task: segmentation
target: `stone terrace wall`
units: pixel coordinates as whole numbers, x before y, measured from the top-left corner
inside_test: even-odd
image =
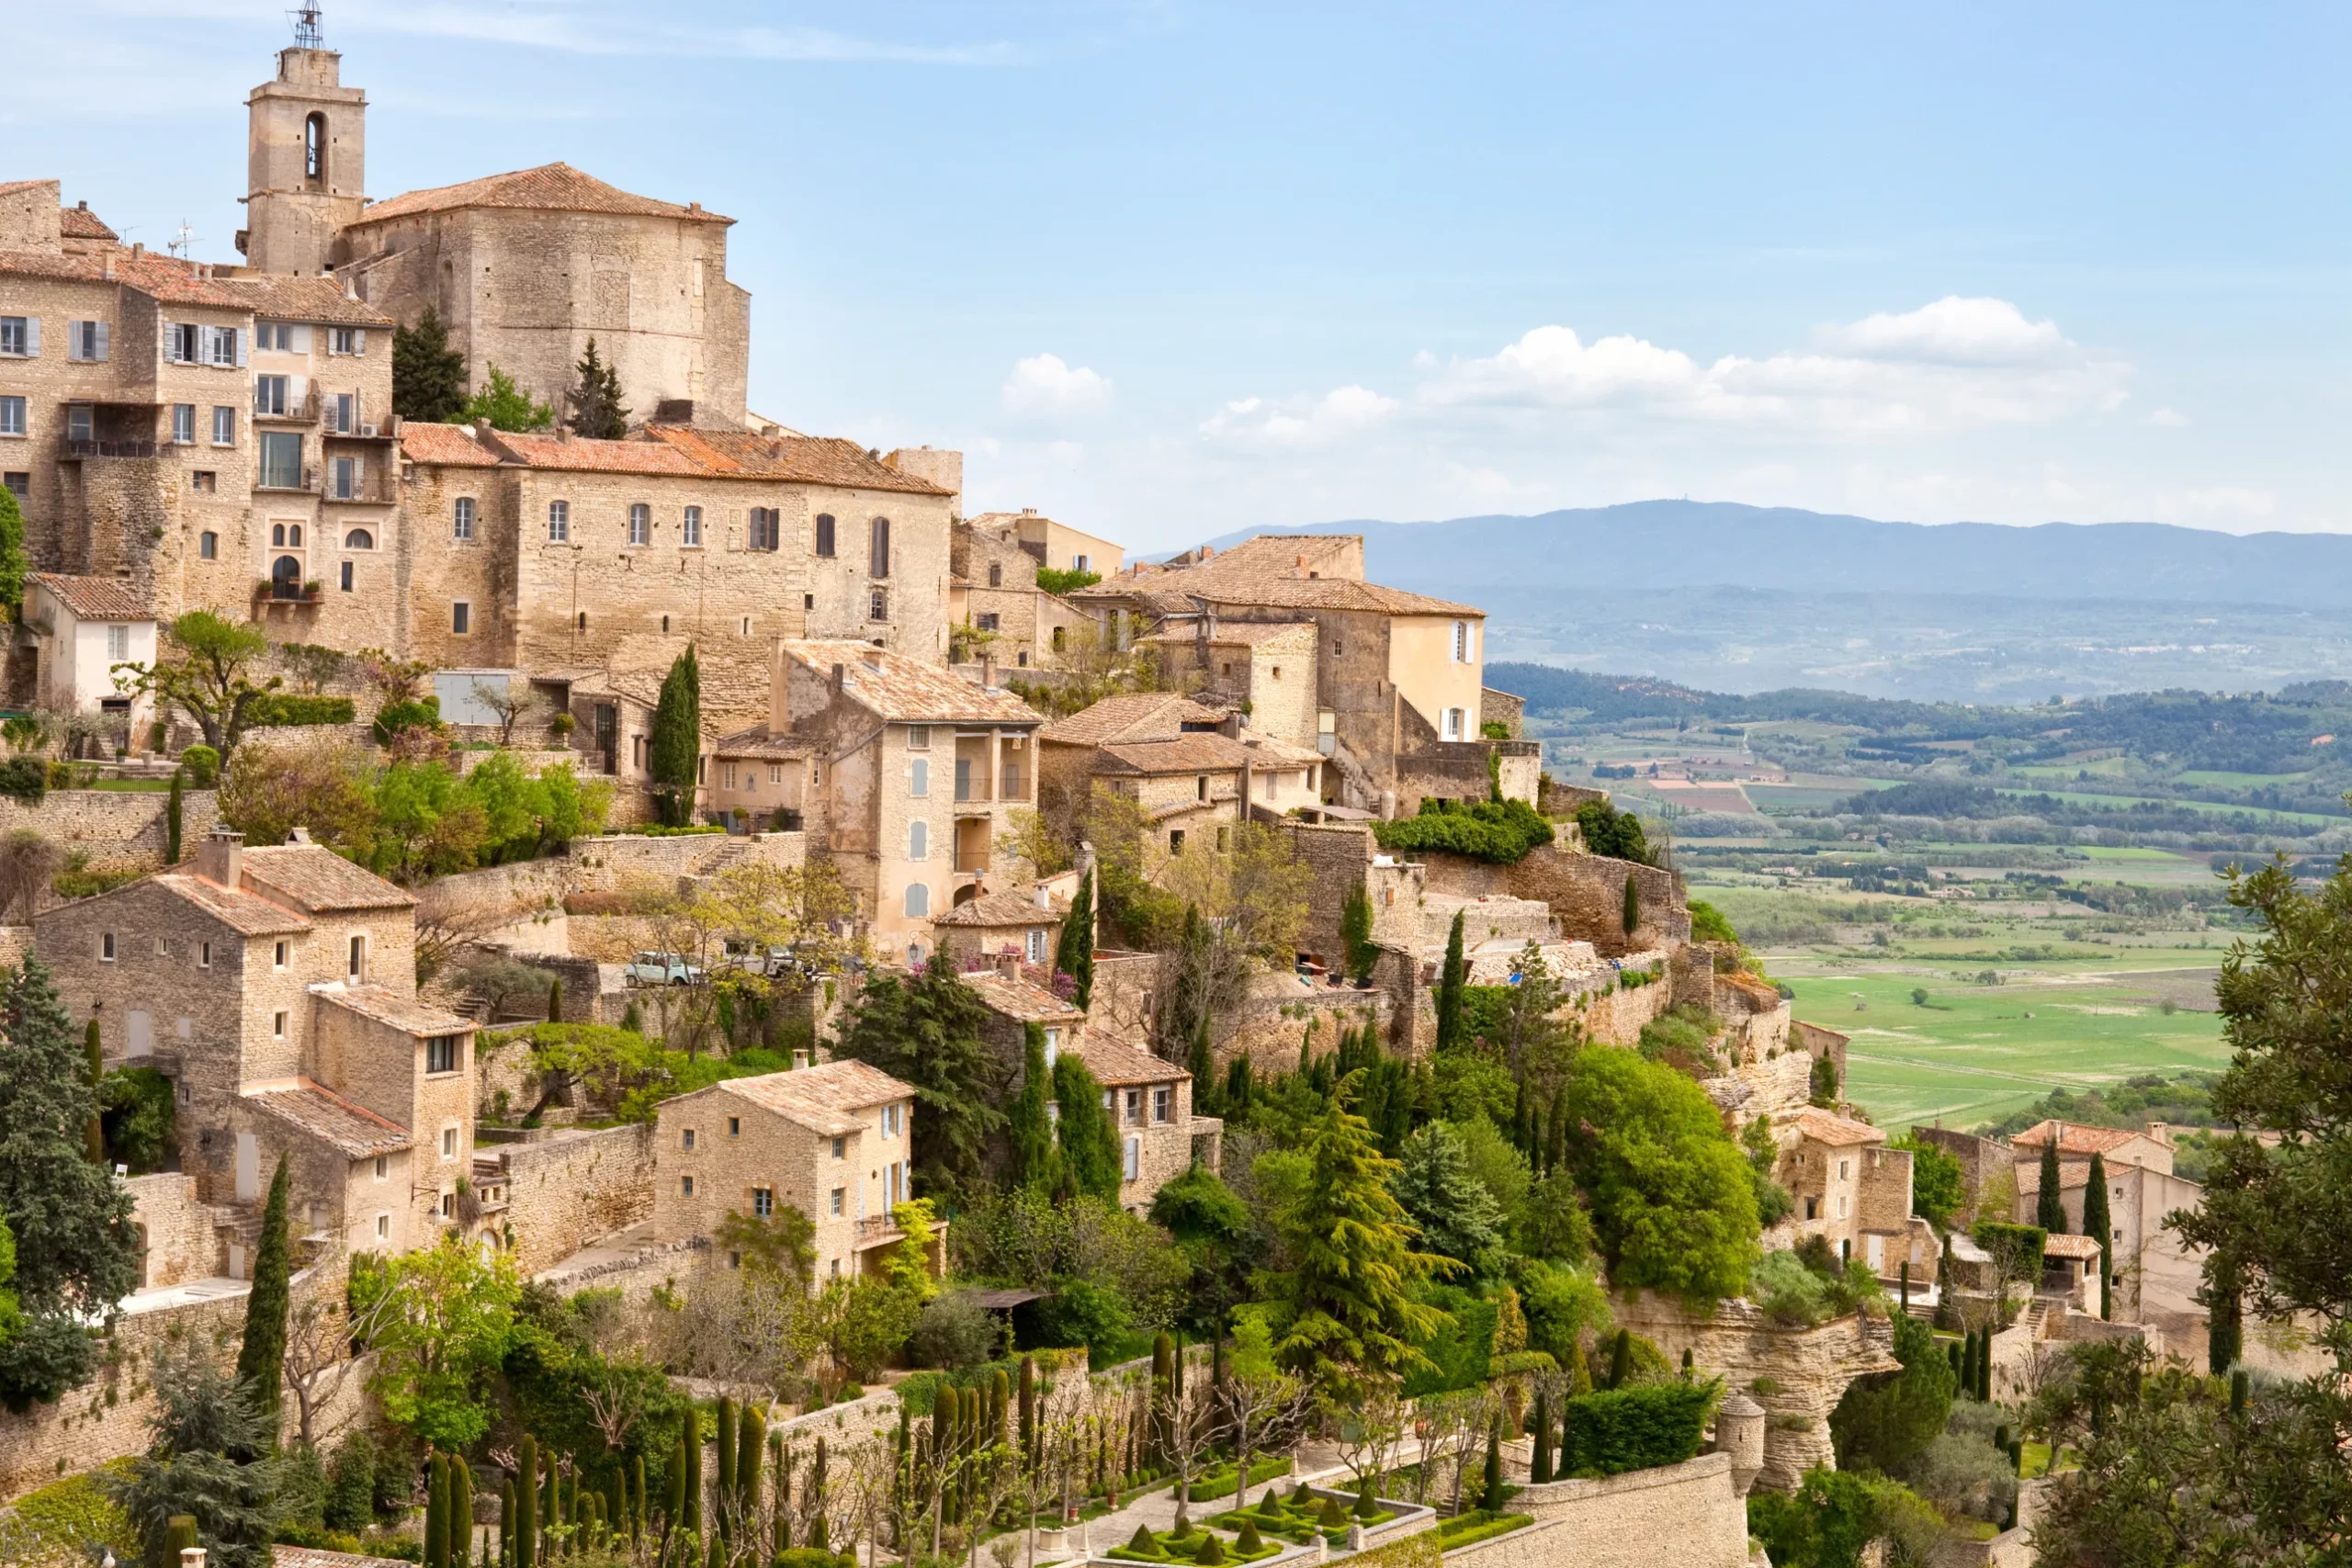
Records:
[[[1733,1489],[1730,1455],[1712,1452],[1680,1463],[1596,1480],[1570,1480],[1524,1487],[1512,1497],[1510,1508],[1534,1516],[1535,1525],[1445,1553],[1446,1562],[1479,1568],[1742,1568],[1750,1562],[1745,1504]]]
[[[1679,874],[1634,863],[1564,850],[1555,844],[1538,847],[1515,865],[1500,866],[1442,852],[1424,853],[1427,890],[1474,897],[1493,893],[1545,901],[1559,919],[1563,940],[1589,942],[1604,959],[1656,948],[1679,947],[1690,940],[1690,925],[1685,891]],[[1623,887],[1629,878],[1637,885],[1638,927],[1630,936],[1623,928]]]
[[[572,869],[568,890],[609,890],[641,877],[667,879],[708,874],[722,858],[733,862],[754,857],[785,868],[806,863],[807,834],[796,831],[734,836],[719,834],[684,834],[672,836],[613,835],[572,840],[569,854]]]
[[[167,793],[161,791],[74,790],[51,791],[35,807],[0,796],[0,836],[31,828],[62,848],[88,850],[92,870],[153,870],[161,867],[167,844]],[[187,790],[183,796],[183,854],[192,854],[196,842],[210,830],[217,818],[217,792]]]
[[[225,1261],[215,1229],[216,1214],[212,1207],[198,1201],[194,1177],[175,1171],[132,1178],[122,1183],[134,1199],[134,1223],[144,1231],[147,1257],[141,1289],[175,1285],[216,1275]]]
[[[641,1123],[590,1132],[566,1132],[543,1142],[503,1145],[510,1207],[503,1219],[513,1226],[517,1264],[526,1275],[540,1272],[596,1240],[650,1219],[653,1206],[653,1123]]]
[[[1748,1393],[1768,1410],[1764,1467],[1756,1485],[1793,1492],[1804,1472],[1816,1464],[1836,1464],[1826,1419],[1856,1377],[1898,1370],[1890,1324],[1864,1317],[1839,1319],[1808,1330],[1780,1324],[1743,1299],[1720,1303],[1711,1317],[1702,1317],[1670,1300],[1640,1291],[1613,1297],[1619,1325],[1653,1340],[1672,1363],[1689,1348],[1702,1372],[1722,1374],[1731,1389]],[[1758,1392],[1753,1383],[1768,1379],[1771,1393]]]

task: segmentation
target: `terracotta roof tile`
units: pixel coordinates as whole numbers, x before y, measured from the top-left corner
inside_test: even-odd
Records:
[[[814,742],[792,736],[772,736],[764,724],[721,736],[715,744],[716,754],[723,758],[745,758],[801,760],[815,754],[818,749]]]
[[[892,468],[847,439],[801,435],[764,436],[746,431],[695,428],[673,425],[648,425],[643,438],[675,449],[707,473],[944,497],[953,492]]]
[[[2061,1233],[2046,1236],[2043,1249],[2045,1258],[2073,1258],[2086,1261],[2097,1258],[2102,1250],[2098,1242],[2092,1236]]]
[[[308,843],[244,849],[242,858],[244,879],[291,900],[309,912],[375,908],[402,908],[415,907],[413,896],[323,847]]]
[[[272,1568],[401,1568],[402,1560],[281,1544],[272,1545]]]
[[[1026,727],[1041,723],[1041,716],[1012,693],[982,687],[940,666],[859,641],[786,640],[779,645],[784,655],[828,680],[834,666],[842,667],[845,695],[883,717],[902,722],[927,723],[967,722]]]
[[[1259,646],[1284,639],[1302,638],[1311,646],[1317,633],[1315,623],[1308,621],[1255,622],[1219,620],[1207,639],[1211,646]],[[1144,640],[1172,645],[1191,644],[1198,640],[1194,629],[1174,628],[1154,633]]]
[[[2047,1119],[2010,1136],[2011,1146],[2040,1148],[2052,1140],[2053,1127],[2059,1129],[2059,1149],[2062,1154],[2087,1156],[2093,1152],[2108,1153],[2136,1138],[2145,1138],[2145,1134],[2138,1130],[2096,1127],[2070,1122],[2058,1123]]]
[[[345,1009],[371,1020],[418,1036],[436,1036],[472,1032],[476,1026],[470,1021],[429,1006],[382,985],[347,987],[338,982],[312,987],[311,992],[325,1003]]]
[[[355,1159],[403,1150],[413,1145],[409,1130],[310,1080],[300,1078],[293,1088],[258,1091],[245,1096],[252,1103]]]
[[[534,168],[488,176],[451,186],[408,192],[366,207],[356,220],[360,225],[413,214],[475,208],[518,209],[662,217],[729,225],[734,220],[694,207],[682,206],[628,193],[560,162]]]
[[[864,1125],[856,1111],[914,1096],[914,1089],[860,1060],[838,1060],[793,1070],[725,1080],[712,1087],[718,1091],[740,1097],[823,1134],[838,1134],[857,1131]]]
[[[155,618],[152,605],[130,585],[111,578],[37,572],[34,580],[51,593],[78,619],[93,621],[142,621]]]
[[[96,252],[0,251],[0,274],[132,288],[164,302],[250,310],[250,302],[221,281],[204,276],[203,265],[143,252],[136,256],[128,249],[115,247]],[[111,259],[115,275],[109,279],[105,269]]]
[[[1375,584],[1330,578],[1305,580],[1274,578],[1253,583],[1233,582],[1191,590],[1197,596],[1216,604],[1291,608],[1370,611],[1383,614],[1482,617],[1486,612],[1476,607]]]
[[[154,874],[150,880],[156,886],[185,899],[243,935],[264,935],[303,931],[311,929],[311,922],[302,916],[243,889],[233,890],[188,874],[169,872]]]
[[[499,466],[502,455],[477,441],[471,426],[456,424],[403,423],[401,436],[402,456],[411,461],[438,466],[490,468]]]
[[[396,324],[392,318],[361,300],[349,298],[334,279],[316,276],[286,276],[263,275],[222,280],[224,286],[249,301],[256,315],[273,319],[392,329]],[[382,351],[389,355],[390,350],[388,339]]]
[[[1043,740],[1058,744],[1087,745],[1172,739],[1184,733],[1184,724],[1217,725],[1226,716],[1176,693],[1119,694],[1103,699],[1047,727],[1040,735]]]
[[[984,894],[932,919],[934,927],[1018,928],[1057,924],[1069,909],[1069,899],[1050,897],[1047,904],[1040,907],[1031,887]]]
[[[967,972],[959,976],[992,1011],[1019,1022],[1082,1022],[1087,1014],[1028,976],[1009,976],[992,967]]]
[[[487,438],[504,459],[539,469],[708,477],[708,471],[696,465],[687,455],[662,443],[639,440],[594,440],[522,433],[494,432]]]
[[[1883,1144],[1887,1135],[1883,1129],[1815,1108],[1807,1108],[1796,1116],[1793,1124],[1803,1135],[1815,1141],[1838,1146]]]
[[[1194,733],[1162,740],[1106,744],[1095,749],[1092,771],[1099,773],[1148,775],[1212,772],[1238,773],[1244,765],[1260,760],[1250,749],[1221,734]]]
[[[120,236],[85,206],[61,208],[61,233],[63,238],[117,241]]]
[[[1149,1083],[1166,1083],[1189,1078],[1190,1072],[1148,1052],[1089,1033],[1082,1034],[1073,1048],[1097,1081],[1107,1087],[1121,1087]]]

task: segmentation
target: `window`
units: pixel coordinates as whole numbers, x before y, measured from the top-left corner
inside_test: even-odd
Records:
[[[1159,1086],[1152,1089],[1152,1120],[1155,1124],[1169,1122],[1172,1118],[1172,1106],[1173,1093],[1172,1087]]]
[[[67,406],[67,439],[76,441],[88,441],[94,437],[94,410],[89,404],[73,404]]]
[[[978,629],[984,632],[995,632],[1000,630],[1001,615],[997,613],[990,612],[978,615],[976,618]]]
[[[831,1139],[831,1152],[832,1159],[839,1160],[845,1158],[846,1144],[846,1135],[837,1134]]]
[[[350,434],[355,431],[357,422],[358,401],[356,395],[349,393],[337,393],[329,398],[325,411],[326,429],[332,434]]]
[[[426,1071],[429,1075],[453,1073],[461,1070],[463,1035],[429,1037],[426,1043]]]
[[[211,412],[211,443],[218,446],[226,446],[234,445],[236,430],[236,411],[233,406],[215,405]]]
[[[375,547],[371,533],[364,528],[349,531],[345,539],[345,547],[349,550],[372,551]]]
[[[1205,802],[1209,797],[1209,780],[1207,775],[1197,775],[1196,780],[1196,798]]]
[[[286,1037],[288,1030],[288,1013],[280,1010],[273,1014],[273,1037],[281,1040]]]
[[[284,416],[287,412],[290,378],[282,375],[263,375],[254,378],[254,412],[256,416]]]
[[[740,621],[740,636],[750,637],[752,633],[752,618],[749,616],[742,616]]]
[[[685,547],[700,547],[702,544],[702,509],[697,506],[684,507],[682,521],[682,546]]]
[[[0,316],[0,355],[28,357],[38,355],[39,328],[38,319],[19,316]]]
[[[567,501],[551,501],[548,505],[548,536],[549,542],[564,543],[569,541],[569,506]]]
[[[1467,662],[1469,643],[1468,622],[1462,620],[1453,622],[1453,659],[1454,662]]]
[[[928,759],[915,758],[910,761],[910,795],[915,797],[925,797],[928,794]]]
[[[458,1150],[458,1129],[454,1127],[447,1127],[443,1129],[441,1136],[441,1155],[444,1159],[455,1159]]]
[[[1077,554],[1072,557],[1072,570],[1081,573],[1091,570],[1091,557],[1086,554]]]
[[[122,623],[110,623],[106,627],[107,657],[110,662],[120,662],[130,659],[129,642],[129,626]]]
[[[928,824],[919,819],[910,823],[908,832],[908,853],[910,860],[921,861],[928,859]]]
[[[474,498],[461,497],[455,500],[453,509],[453,536],[459,541],[470,541],[475,537],[476,502]]]
[[[870,527],[871,542],[869,575],[877,579],[888,578],[890,560],[890,526],[888,518],[877,517],[873,519]]]
[[[195,441],[196,409],[194,404],[175,404],[172,409],[171,421],[171,441],[176,445],[193,445]]]
[[[1046,933],[1041,928],[1025,932],[1024,948],[1024,960],[1032,964],[1043,963],[1046,955]]]
[[[763,1219],[771,1216],[774,1212],[774,1196],[772,1189],[764,1187],[752,1188],[752,1212],[755,1217]]]
[[[68,322],[68,348],[70,360],[84,362],[103,362],[108,358],[108,324],[92,320]]]
[[[681,1192],[683,1196],[691,1197],[695,1194],[695,1179],[691,1174],[681,1177]]]
[[[217,492],[217,472],[213,470],[195,470],[191,475],[191,488],[194,492],[209,494]]]
[[[1841,1181],[1849,1179],[1849,1169],[1850,1162],[1841,1158],[1838,1167],[1838,1177]]]
[[[929,890],[927,885],[917,883],[909,886],[905,891],[904,903],[905,914],[910,918],[928,918]]]
[[[209,940],[198,943],[198,967],[203,968],[211,967],[212,945]]]
[[[696,1146],[696,1129],[689,1127],[683,1130],[681,1143],[682,1149],[688,1152],[694,1151]]]
[[[21,436],[27,434],[27,400],[23,396],[0,396],[0,435]]]
[[[242,365],[245,362],[242,350],[242,332],[239,328],[212,326],[204,329],[206,357],[210,365],[223,367]]]
[[[1450,707],[1442,711],[1442,739],[1449,741],[1456,741],[1463,739],[1464,709]]]
[[[379,1241],[389,1239],[390,1221],[390,1213],[378,1213],[375,1222],[375,1237]]]
[[[300,433],[271,432],[261,434],[259,488],[298,490],[302,488],[303,437]]]
[[[633,547],[641,547],[650,543],[650,506],[644,503],[633,503],[629,509],[628,543]]]
[[[324,114],[314,112],[307,116],[304,126],[304,164],[306,179],[323,183],[326,174],[326,129]]]
[[[364,976],[365,944],[365,936],[354,935],[348,939],[347,954],[347,979],[354,984],[361,983]]]
[[[831,1190],[829,1197],[829,1213],[833,1216],[842,1216],[845,1213],[845,1189],[837,1188]]]
[[[464,601],[453,602],[451,609],[452,619],[451,623],[453,635],[464,636],[469,634],[470,604]]]
[[[1142,1120],[1142,1091],[1138,1089],[1130,1089],[1125,1091],[1125,1112],[1127,1122],[1139,1123]]]
[[[363,328],[339,327],[330,329],[330,354],[341,355],[363,355],[365,352],[366,332]]]
[[[21,504],[28,498],[30,476],[28,471],[0,471],[0,488],[6,488]]]
[[[989,586],[1000,588],[1002,584],[1002,568],[1001,563],[991,563],[989,568],[988,579]]]
[[[106,932],[102,934],[100,956],[102,962],[114,962],[116,955],[116,943],[115,933]]]
[[[1807,1196],[1804,1200],[1804,1216],[1808,1221],[1818,1218],[1819,1199],[1814,1196]]]
[[[737,788],[737,768],[734,762],[729,761],[722,764],[722,788],[731,792]]]
[[[835,518],[829,514],[820,514],[816,519],[816,535],[815,554],[820,558],[832,558],[836,555],[835,543]]]
[[[277,971],[284,971],[288,966],[289,944],[287,941],[281,940],[275,942],[273,952],[273,968]]]
[[[884,591],[877,589],[871,592],[869,598],[869,619],[877,622],[888,620],[888,595]]]
[[[339,456],[332,459],[330,497],[338,500],[353,500],[359,496],[362,486],[362,472],[358,459],[350,457]]]
[[[373,1163],[373,1179],[379,1182],[388,1179],[390,1161],[388,1156],[377,1156]]]
[[[778,510],[754,507],[749,511],[749,548],[775,552],[780,549],[781,513]]]
[[[1181,829],[1170,829],[1169,837],[1169,851],[1171,855],[1181,852],[1186,838],[1185,830]]]
[[[741,1134],[741,1117],[731,1116],[728,1118],[728,1135],[731,1138],[739,1137]]]
[[[1052,650],[1058,652],[1064,650],[1066,627],[1060,626],[1057,626],[1051,628],[1050,644]]]
[[[928,750],[931,743],[931,726],[922,724],[909,726],[906,743],[910,750]]]

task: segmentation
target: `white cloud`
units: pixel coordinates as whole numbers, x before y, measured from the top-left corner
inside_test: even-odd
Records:
[[[1823,327],[1817,335],[1825,345],[1863,358],[1924,361],[1970,365],[1995,365],[2044,362],[2064,356],[2075,349],[2052,321],[2030,321],[2014,304],[1998,299],[1950,296],[1904,314],[1876,313],[1850,324]]]
[[[1274,449],[1328,446],[1350,438],[1387,419],[1399,406],[1397,400],[1353,384],[1334,389],[1318,399],[1272,402],[1254,397],[1230,402],[1201,425],[1203,434],[1246,447]]]
[[[2165,428],[2182,428],[2188,426],[2190,422],[2188,417],[2168,406],[2163,406],[2154,411],[2148,417],[2148,423]]]
[[[1113,382],[1089,367],[1071,367],[1057,355],[1045,353],[1017,361],[1001,389],[1001,401],[1005,412],[1030,419],[1065,419],[1094,413],[1107,407],[1113,397]]]

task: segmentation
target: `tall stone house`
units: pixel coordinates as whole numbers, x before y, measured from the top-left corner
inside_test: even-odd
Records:
[[[302,841],[248,849],[235,832],[215,829],[189,863],[37,915],[33,942],[74,1021],[96,1020],[109,1064],[153,1066],[174,1083],[181,1164],[199,1201],[218,1209],[220,1273],[247,1275],[259,1204],[279,1158],[288,1161],[297,1231],[330,1247],[402,1252],[461,1224],[461,1184],[471,1173],[475,1091],[472,1024],[418,1001],[414,978],[414,897],[326,849]]]
[[[1037,577],[1046,545],[1023,539],[1024,525],[1034,521],[1058,531],[1062,525],[1024,514],[990,513],[956,523],[953,534],[948,613],[951,623],[971,645],[966,658],[988,658],[998,667],[1012,670],[1057,668],[1086,639],[1100,637],[1099,618],[1038,585]],[[1065,558],[1116,559],[1118,548],[1086,538],[1087,548],[1065,554]]]
[[[1188,842],[1226,850],[1234,823],[1323,805],[1318,783],[1325,764],[1320,753],[1239,725],[1235,716],[1174,694],[1140,694],[1109,696],[1041,731],[1040,808],[1047,822],[1067,836],[1078,836],[1077,821],[1098,786],[1125,796],[1140,807],[1151,843],[1162,853],[1179,853]]]

